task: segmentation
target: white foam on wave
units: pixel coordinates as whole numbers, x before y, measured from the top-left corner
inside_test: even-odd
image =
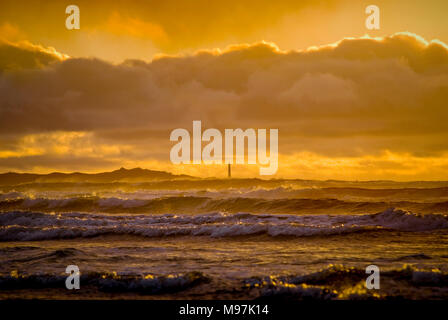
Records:
[[[206,214],[188,215],[159,214],[155,215],[133,214],[119,214],[63,213],[9,212],[0,213],[0,240],[6,241],[17,240],[36,240],[95,236],[106,234],[124,234],[154,237],[182,235],[199,236],[224,237],[244,236],[262,234],[273,236],[320,236],[351,233],[360,231],[388,229],[402,231],[424,231],[448,228],[448,217],[443,215],[429,214],[423,215],[396,209],[389,209],[380,213],[369,215],[296,215],[257,214],[243,213],[231,214],[218,212]]]

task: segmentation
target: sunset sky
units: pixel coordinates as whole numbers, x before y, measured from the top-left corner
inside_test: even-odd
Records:
[[[171,131],[176,128],[192,129],[192,120],[201,120],[205,128],[279,128],[279,168],[276,178],[372,180],[384,179],[405,180],[448,180],[448,5],[448,1],[286,1],[244,0],[210,1],[19,1],[1,0],[0,5],[0,172],[11,171],[27,172],[76,171],[96,172],[124,167],[139,167],[203,176],[226,176],[226,166],[174,165],[169,161]],[[381,29],[377,31],[366,30],[364,9],[372,3],[381,9]],[[65,7],[74,3],[80,7],[81,30],[65,29]],[[259,177],[257,165],[234,166],[235,177]]]

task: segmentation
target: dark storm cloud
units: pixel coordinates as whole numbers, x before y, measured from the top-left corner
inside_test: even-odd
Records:
[[[4,68],[0,78],[0,133],[18,135],[56,131],[85,131],[93,133],[93,137],[105,143],[119,142],[141,146],[145,142],[136,142],[137,137],[150,138],[152,146],[169,147],[168,135],[170,131],[179,127],[190,129],[193,120],[202,120],[204,126],[222,128],[280,128],[280,152],[287,153],[305,150],[332,155],[346,152],[356,155],[394,148],[404,151],[423,155],[448,150],[447,102],[448,98],[448,51],[446,46],[438,42],[427,42],[411,34],[398,34],[384,39],[346,39],[337,44],[305,51],[283,52],[273,45],[265,43],[235,46],[224,51],[203,51],[191,56],[162,57],[150,63],[134,60],[115,65],[96,59],[68,59],[52,63],[41,58],[42,52],[35,52],[37,64],[30,64],[28,59],[18,68]],[[3,65],[10,65],[16,58],[8,53],[4,56]],[[430,139],[433,143],[425,143],[423,137]]]

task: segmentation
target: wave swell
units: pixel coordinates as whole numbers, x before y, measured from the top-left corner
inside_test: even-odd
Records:
[[[168,213],[207,213],[216,211],[236,213],[241,212],[264,213],[303,214],[316,213],[320,214],[329,212],[342,214],[351,213],[374,213],[386,210],[391,207],[398,207],[413,211],[428,213],[442,213],[448,211],[448,202],[428,202],[394,201],[390,202],[380,201],[362,201],[358,202],[333,199],[292,199],[288,198],[276,199],[238,197],[220,198],[193,196],[166,196],[147,199],[132,199],[112,197],[85,196],[62,198],[24,198],[11,196],[0,201],[0,211],[13,211],[18,210],[25,211],[56,212],[71,212],[75,211],[82,212],[123,213],[150,213],[155,214]]]
[[[91,273],[80,276],[80,280],[83,285],[92,286],[96,287],[98,290],[106,292],[136,292],[146,294],[155,294],[175,292],[184,290],[202,283],[210,281],[208,277],[199,272],[190,272],[182,274],[173,274],[158,276],[150,274],[142,275],[119,275],[116,273],[102,272],[104,273]],[[23,275],[16,273],[9,275],[0,276],[0,288],[4,290],[10,290],[36,288],[65,288],[65,282],[67,275],[51,275],[47,274],[33,275]]]
[[[164,214],[158,215],[138,215],[132,214],[120,215],[116,214],[70,213],[50,213],[13,211],[0,213],[0,241],[23,241],[90,237],[110,234],[123,235],[134,235],[146,237],[190,236],[231,237],[257,235],[302,237],[307,236],[322,236],[346,234],[357,232],[388,230],[416,232],[443,229],[448,228],[448,219],[447,215],[429,214],[418,214],[403,210],[391,208],[380,213],[363,215],[290,215],[239,213],[232,214],[219,212],[205,214],[187,215]]]

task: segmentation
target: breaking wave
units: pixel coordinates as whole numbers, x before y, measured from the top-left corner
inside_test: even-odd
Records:
[[[70,212],[72,213],[53,213],[12,211],[0,213],[0,241],[22,241],[89,237],[112,234],[119,235],[133,235],[146,237],[191,236],[229,237],[260,235],[301,237],[310,236],[322,236],[348,234],[358,232],[389,230],[415,232],[436,230],[448,228],[448,219],[447,215],[429,214],[418,214],[403,210],[390,208],[379,213],[363,215],[295,215],[236,213],[225,213],[219,212],[203,214],[153,214],[149,215],[125,214],[103,214]]]
[[[423,202],[401,201],[362,201],[358,202],[334,199],[310,199],[306,198],[294,199],[290,198],[272,199],[268,197],[234,197],[220,198],[204,196],[175,195],[158,197],[154,194],[147,194],[145,198],[100,197],[91,195],[62,198],[37,198],[21,197],[14,194],[9,194],[0,200],[0,211],[10,211],[19,210],[47,212],[71,212],[75,211],[82,212],[121,213],[188,213],[229,212],[234,213],[241,212],[264,213],[300,214],[319,213],[373,213],[383,211],[391,207],[398,207],[413,211],[428,213],[442,213],[448,211],[448,202]]]
[[[116,273],[102,272],[104,273],[90,273],[80,275],[80,280],[84,285],[96,287],[98,290],[106,292],[136,292],[144,294],[157,294],[175,292],[184,290],[202,283],[207,283],[210,279],[199,272],[191,272],[180,274],[172,274],[159,276],[150,274],[140,275],[119,275]],[[23,275],[13,272],[12,274],[0,276],[0,289],[9,290],[36,288],[64,288],[67,275],[34,274],[30,275]]]
[[[262,277],[255,277],[235,279],[226,286],[222,293],[237,292],[242,296],[270,300],[276,299],[327,300],[342,300],[405,298],[431,298],[434,291],[439,293],[438,299],[446,298],[447,294],[444,290],[448,284],[448,274],[437,269],[425,270],[406,265],[401,268],[381,271],[381,279],[382,287],[381,291],[369,290],[365,287],[365,269],[340,265],[330,265],[316,272],[300,275],[280,276],[270,275]],[[80,281],[84,287],[101,292],[128,293],[133,293],[153,295],[169,293],[181,292],[194,287],[201,287],[203,294],[220,294],[211,287],[223,279],[216,279],[197,271],[183,273],[159,275],[149,274],[137,274],[109,272],[91,272],[80,275]],[[9,274],[0,275],[0,290],[42,289],[65,288],[66,273],[62,275],[44,274],[22,274],[15,270]]]
[[[260,298],[271,298],[316,299],[322,300],[337,299],[349,299],[353,300],[362,299],[373,299],[390,298],[398,293],[400,295],[407,291],[394,291],[388,294],[389,289],[383,289],[379,294],[373,290],[368,290],[365,285],[365,269],[340,265],[331,265],[317,272],[296,276],[280,276],[256,277],[244,280],[246,287],[255,288],[260,291]],[[423,270],[405,264],[402,268],[383,271],[381,273],[381,281],[386,283],[391,282],[396,289],[397,285],[397,280],[401,287],[415,287],[443,288],[448,285],[448,274],[439,270]]]

